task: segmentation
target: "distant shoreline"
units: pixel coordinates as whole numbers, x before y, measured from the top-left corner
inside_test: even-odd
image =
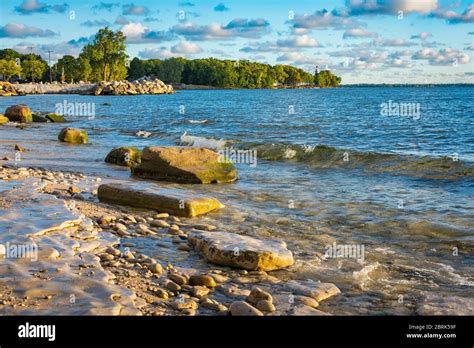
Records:
[[[66,94],[94,95],[94,91],[98,85],[98,83],[13,83],[12,86],[16,89],[18,96],[23,95]],[[469,87],[474,86],[474,84],[461,83],[459,84],[347,84],[336,87],[324,87],[327,88],[343,88],[372,87],[392,87],[394,88],[405,87]],[[227,88],[203,85],[171,84],[175,90],[240,90],[245,88]],[[272,88],[255,88],[261,90],[266,89],[270,90],[281,89],[325,89],[317,86],[276,86]]]

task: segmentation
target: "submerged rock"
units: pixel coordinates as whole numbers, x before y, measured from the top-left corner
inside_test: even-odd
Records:
[[[133,175],[150,179],[184,183],[197,183],[201,184],[216,183],[228,183],[237,180],[237,173],[233,163],[219,161],[219,155],[217,152],[203,148],[169,147],[146,147],[142,153],[140,166],[133,168],[132,171]]]
[[[13,105],[6,109],[5,114],[5,115],[10,121],[24,123],[28,123],[33,121],[32,114],[31,110],[25,105],[24,104],[20,104],[18,105]]]
[[[188,241],[194,248],[202,253],[208,261],[216,264],[252,270],[259,270],[270,271],[286,267],[292,265],[294,261],[292,253],[286,247],[286,243],[281,241],[269,240],[261,240],[254,238],[226,232],[204,232],[196,231],[189,234]]]
[[[88,141],[88,135],[86,131],[82,129],[74,128],[67,127],[67,128],[62,129],[58,137],[59,141],[75,144],[86,144]]]
[[[41,113],[36,112],[32,114],[32,121],[36,123],[44,123],[48,122],[48,118],[47,120]]]
[[[298,281],[290,280],[285,283],[285,288],[295,294],[309,297],[319,302],[324,300],[328,298],[341,293],[341,292],[337,286],[331,283],[327,283],[315,282],[310,280],[306,281]]]
[[[101,202],[130,206],[140,208],[155,210],[161,212],[165,212],[181,216],[192,217],[204,214],[220,208],[225,207],[217,199],[211,198],[196,198],[184,199],[177,197],[162,194],[150,190],[140,189],[118,184],[102,184],[98,190],[98,197]]]
[[[140,161],[141,155],[141,150],[135,147],[119,147],[121,148],[116,148],[110,151],[106,157],[105,162],[122,166],[132,167],[140,164],[141,160]]]
[[[448,316],[452,315],[456,316],[463,315],[472,315],[474,312],[474,297],[446,296],[434,294],[429,294],[424,297],[420,303],[417,308],[417,314],[422,315],[441,315]]]
[[[52,113],[50,113],[45,116],[46,119],[54,123],[62,123],[66,122],[66,119],[61,115],[56,114]]]

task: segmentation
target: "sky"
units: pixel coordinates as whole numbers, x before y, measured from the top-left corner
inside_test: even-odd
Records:
[[[236,59],[246,59],[272,64],[290,64],[314,73],[316,65],[323,69],[329,69],[343,78],[343,84],[362,83],[474,83],[474,2],[462,0],[338,0],[334,1],[282,0],[159,0],[104,1],[40,0],[10,0],[0,2],[0,48],[12,48],[22,53],[36,52],[46,59],[50,50],[52,63],[66,54],[77,56],[98,30],[107,26],[114,30],[120,30],[126,35],[127,53],[130,57],[167,59],[171,57]]]

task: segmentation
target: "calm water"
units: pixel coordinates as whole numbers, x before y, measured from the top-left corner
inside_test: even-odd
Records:
[[[295,272],[281,271],[279,276],[299,279],[310,278],[333,282],[341,288],[343,294],[320,306],[335,314],[391,313],[410,314],[427,294],[472,297],[474,293],[474,135],[473,128],[474,114],[473,87],[382,88],[348,88],[325,90],[277,90],[179,91],[175,95],[119,97],[100,97],[69,95],[31,96],[0,99],[0,111],[12,104],[24,103],[35,111],[54,111],[56,103],[73,102],[95,103],[96,117],[78,116],[68,117],[73,126],[88,129],[90,144],[85,146],[68,146],[57,141],[57,135],[63,124],[35,124],[24,130],[6,126],[0,128],[0,156],[14,157],[11,142],[18,142],[31,151],[23,154],[22,163],[59,169],[74,170],[116,179],[131,180],[126,169],[104,164],[103,159],[111,149],[118,146],[176,145],[186,141],[188,145],[231,146],[237,149],[256,149],[259,156],[257,167],[238,163],[240,181],[230,185],[189,186],[189,190],[216,196],[229,208],[206,218],[221,229],[266,238],[284,239],[299,261]],[[420,114],[408,116],[380,116],[381,104],[390,102],[419,103]],[[364,246],[364,259],[324,257],[326,247],[334,244]],[[148,138],[136,136],[139,131],[151,132]],[[151,183],[172,188],[178,185]],[[400,294],[405,301],[399,304]]]

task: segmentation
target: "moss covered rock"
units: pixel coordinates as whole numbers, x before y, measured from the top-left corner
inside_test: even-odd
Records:
[[[49,121],[41,114],[36,112],[32,114],[32,118],[33,122],[38,123],[44,123]]]
[[[46,115],[45,118],[50,121],[56,123],[62,123],[66,122],[66,119],[61,115],[56,114],[52,113],[50,113]]]
[[[28,123],[33,121],[32,114],[31,110],[25,105],[21,104],[17,105],[14,105],[7,108],[5,112],[5,116],[11,121],[13,122]]]
[[[213,183],[228,183],[237,180],[237,173],[234,164],[229,162],[223,162],[219,160],[220,156],[217,152],[204,148],[178,147],[146,147],[143,151],[140,165],[132,168],[133,175],[144,178],[183,183],[200,183],[204,184]]]
[[[5,123],[9,122],[9,119],[3,115],[1,113],[0,115],[0,125],[7,124]]]
[[[86,144],[88,141],[88,135],[86,131],[82,129],[72,128],[68,127],[63,129],[62,129],[58,137],[59,141],[75,144]]]
[[[119,147],[121,148],[116,148],[109,152],[105,159],[105,162],[122,166],[132,167],[140,164],[141,160],[141,155],[142,151],[135,147]]]

